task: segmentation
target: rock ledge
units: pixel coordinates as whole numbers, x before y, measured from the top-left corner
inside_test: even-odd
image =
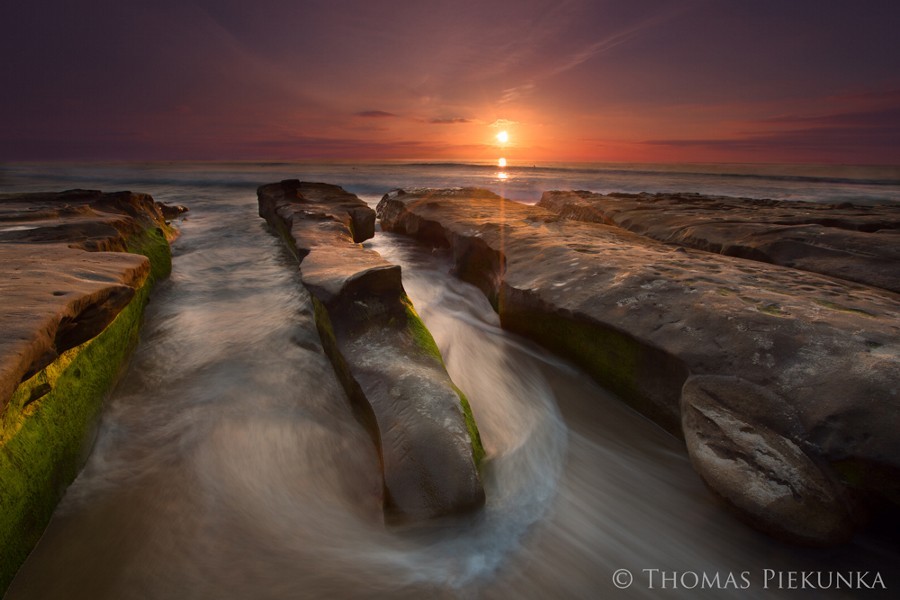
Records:
[[[153,281],[168,274],[171,265],[167,236],[172,233],[164,221],[162,207],[146,195],[127,192],[105,194],[95,191],[74,190],[60,193],[0,195],[0,405],[0,595],[41,534],[64,490],[77,474],[92,444],[94,428],[106,391],[112,386],[128,353],[136,345],[142,315]]]
[[[544,208],[513,203],[484,190],[396,190],[382,198],[377,211],[383,228],[452,249],[457,275],[482,289],[498,311],[502,325],[574,361],[633,406],[685,440],[693,464],[710,488],[746,520],[775,536],[806,544],[830,544],[845,541],[864,518],[866,501],[900,500],[900,345],[900,298],[896,294],[794,269],[675,247],[605,224],[565,219]]]
[[[363,423],[369,428],[382,459],[386,517],[399,521],[420,520],[472,510],[484,504],[484,494],[476,464],[483,452],[465,397],[450,381],[435,343],[414,310],[402,286],[400,268],[358,243],[374,235],[375,214],[365,203],[337,186],[288,180],[258,188],[260,215],[283,235],[300,262],[301,279],[312,297],[322,344]]]

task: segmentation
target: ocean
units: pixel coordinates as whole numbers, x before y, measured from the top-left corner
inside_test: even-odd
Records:
[[[848,166],[709,164],[659,165],[647,164],[571,164],[511,165],[502,169],[492,163],[383,162],[377,163],[205,162],[150,162],[144,163],[0,163],[0,191],[17,191],[68,189],[79,187],[110,191],[128,188],[153,194],[163,194],[169,186],[218,186],[232,188],[255,187],[261,184],[291,178],[336,184],[360,196],[379,196],[394,188],[437,187],[475,187],[486,188],[512,200],[528,203],[537,202],[545,190],[587,190],[600,193],[621,192],[689,192],[740,197],[817,202],[872,204],[900,204],[900,167]]]
[[[397,235],[379,232],[366,245],[402,267],[405,288],[441,350],[452,379],[466,392],[488,453],[485,508],[476,515],[412,528],[385,527],[372,487],[378,485],[378,462],[370,439],[355,419],[325,357],[297,343],[299,329],[311,327],[311,305],[292,256],[257,214],[256,186],[288,178],[338,184],[373,205],[389,190],[399,187],[485,187],[513,200],[535,202],[546,189],[584,189],[600,192],[686,192],[821,202],[900,203],[900,171],[895,168],[603,165],[514,165],[502,170],[491,164],[435,164],[177,163],[127,164],[0,164],[0,192],[52,191],[76,188],[146,192],[160,201],[189,206],[173,248],[173,274],[153,292],[139,344],[123,377],[105,404],[97,438],[85,468],[69,488],[47,530],[8,591],[6,599],[278,598],[650,598],[857,597],[858,590],[765,589],[771,577],[818,571],[881,572],[890,591],[899,586],[900,558],[895,531],[868,531],[846,547],[822,550],[786,546],[745,526],[718,505],[690,465],[682,444],[572,366],[506,331],[482,293],[450,275],[449,259]],[[622,590],[624,569],[634,576],[634,586]]]

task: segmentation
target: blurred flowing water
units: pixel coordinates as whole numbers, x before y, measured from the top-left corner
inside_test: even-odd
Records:
[[[147,191],[160,201],[186,204],[191,208],[174,245],[174,274],[153,293],[139,347],[105,408],[96,444],[83,472],[68,491],[45,534],[8,591],[7,598],[455,598],[806,597],[869,597],[872,591],[843,590],[817,591],[764,589],[767,571],[879,571],[889,590],[900,587],[897,530],[871,531],[849,546],[828,550],[803,549],[780,544],[748,529],[717,505],[690,467],[681,444],[570,366],[500,329],[496,315],[479,291],[450,277],[447,256],[383,232],[366,244],[403,267],[405,288],[439,344],[452,377],[468,395],[490,458],[483,472],[488,501],[483,512],[402,529],[382,524],[378,462],[371,440],[355,419],[318,343],[309,298],[301,286],[294,261],[257,215],[255,185],[292,176],[341,184],[374,205],[392,180],[421,185],[477,185],[485,171],[459,173],[452,184],[447,171],[343,166],[253,165],[85,166],[56,170],[31,165],[0,168],[3,192],[85,187]],[[718,576],[721,589],[701,590],[692,575]],[[618,589],[613,574],[627,568],[635,578],[630,588]],[[504,191],[488,170],[485,185]]]

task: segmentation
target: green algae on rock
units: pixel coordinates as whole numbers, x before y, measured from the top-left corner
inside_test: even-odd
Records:
[[[143,194],[73,191],[54,194],[0,195],[0,295],[4,299],[0,312],[3,334],[0,344],[0,564],[0,590],[4,590],[46,526],[60,497],[79,471],[91,447],[102,402],[138,338],[142,314],[154,282],[172,269],[168,238],[173,233],[162,216],[159,205]]]
[[[407,326],[416,344],[425,352],[432,355],[440,364],[442,368],[446,368],[440,351],[433,337],[430,332],[422,321],[408,297],[405,297],[401,300],[406,310]],[[463,391],[451,382],[452,387],[459,398],[460,405],[462,409],[472,446],[473,456],[476,466],[481,464],[486,454],[476,422],[467,398]]]
[[[0,480],[4,481],[0,495],[0,538],[5,541],[0,552],[0,587],[6,587],[18,567],[38,540],[58,501],[85,461],[93,439],[93,432],[105,395],[116,379],[123,361],[137,342],[141,315],[149,293],[150,285],[144,284],[130,303],[103,332],[93,339],[65,352],[55,361],[21,384],[11,399],[7,419],[15,415],[14,423],[5,425],[7,435],[0,449]],[[33,389],[48,385],[51,391],[34,402],[28,402]]]
[[[400,269],[358,243],[374,235],[375,213],[362,201],[337,186],[288,180],[258,188],[260,214],[283,238],[300,263],[301,280],[312,297],[320,339],[360,419],[371,433],[383,467],[385,516],[390,520],[415,521],[472,510],[484,504],[484,494],[477,465],[485,454],[467,400],[450,379],[434,340],[416,313],[402,286]]]

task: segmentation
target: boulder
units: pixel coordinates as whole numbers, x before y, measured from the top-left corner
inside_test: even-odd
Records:
[[[566,219],[542,207],[517,204],[480,189],[392,191],[379,202],[378,213],[383,229],[412,235],[431,245],[450,246],[457,274],[482,289],[498,312],[503,326],[575,361],[630,404],[672,432],[685,438],[692,461],[709,486],[747,520],[778,537],[813,544],[830,544],[846,539],[864,516],[865,500],[900,499],[900,364],[900,296],[799,270],[671,246],[610,225]]]
[[[182,205],[170,205],[159,203],[161,211],[165,219],[170,220],[176,219],[186,212],[189,212],[189,208]]]
[[[820,545],[843,542],[851,537],[856,524],[853,513],[852,500],[831,469],[818,465],[815,458],[805,453],[791,437],[778,433],[797,424],[796,409],[769,391],[737,377],[700,375],[689,377],[682,390],[682,421],[685,440],[693,465],[710,487],[730,505],[736,507],[740,516],[759,529],[799,543]]]
[[[386,262],[379,254],[358,244],[374,235],[375,213],[365,203],[337,186],[288,180],[258,188],[260,215],[282,234],[300,262],[301,279],[312,298],[322,343],[362,422],[367,426],[380,453],[383,468],[386,517],[395,521],[412,521],[468,511],[484,504],[484,494],[476,464],[484,453],[464,395],[452,383],[433,339],[421,322],[402,286],[400,267]]]
[[[538,205],[566,218],[614,225],[665,242],[727,255],[766,262],[831,276],[900,293],[900,205],[857,206],[847,203],[833,204],[710,196],[695,194],[638,194],[616,193],[605,195],[582,191],[553,191],[544,193]]]

